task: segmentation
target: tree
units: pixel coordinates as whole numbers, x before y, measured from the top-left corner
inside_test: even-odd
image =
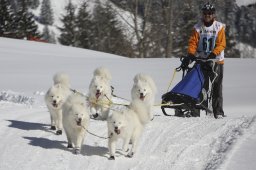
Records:
[[[78,47],[89,49],[92,47],[93,31],[93,26],[91,18],[91,16],[87,10],[87,8],[88,6],[86,1],[84,1],[81,5],[78,11],[78,14],[76,18],[77,34],[77,41],[76,43]]]
[[[125,35],[123,34],[118,21],[115,16],[110,4],[106,3],[104,7],[99,1],[98,1],[93,13],[94,37],[93,45],[92,49],[100,51],[108,52],[109,53],[127,56],[131,56],[132,55],[130,42],[127,41]]]
[[[32,9],[36,9],[40,4],[40,1],[38,0],[28,0],[28,6],[32,8]]]
[[[69,2],[65,8],[66,13],[67,14],[63,16],[61,20],[63,24],[63,27],[60,27],[59,29],[61,32],[61,34],[59,38],[59,42],[64,45],[71,46],[76,46],[76,20],[75,11],[75,7],[70,0]]]
[[[35,22],[34,17],[34,15],[30,12],[28,11],[27,0],[22,0],[21,2],[21,6],[19,6],[19,8],[17,12],[16,24],[17,32],[17,38],[24,39],[22,38],[29,39],[32,37],[40,37],[40,35],[38,31],[38,27]]]
[[[53,11],[51,7],[51,4],[49,0],[43,0],[42,3],[41,8],[40,19],[40,23],[47,25],[52,25],[54,21],[53,16]]]
[[[48,25],[45,25],[44,30],[43,28],[42,39],[50,43],[56,43],[55,38],[55,36],[53,32],[51,31],[50,30]]]
[[[14,27],[14,21],[15,19],[14,14],[11,9],[11,5],[6,1],[8,0],[0,0],[0,32],[0,36],[5,37],[13,37],[14,32],[15,28]]]
[[[238,49],[237,48],[238,43],[239,45],[238,31],[236,23],[238,22],[236,21],[241,19],[239,18],[238,20],[238,14],[237,16],[238,8],[239,8],[234,0],[227,0],[223,1],[219,0],[216,0],[215,4],[216,10],[216,14],[217,20],[224,23],[225,24],[226,42],[225,57],[228,58],[238,58],[240,57],[240,53]]]
[[[151,41],[149,37],[151,31],[150,30],[150,21],[149,23],[150,15],[150,11],[152,3],[151,0],[139,1],[141,0],[135,0],[133,6],[132,12],[133,16],[134,28],[135,36],[137,41],[137,45],[136,46],[138,50],[138,54],[139,58],[144,58],[149,56],[148,53],[149,55],[148,51],[151,43]]]

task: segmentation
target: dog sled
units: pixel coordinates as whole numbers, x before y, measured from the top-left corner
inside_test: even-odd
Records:
[[[194,64],[192,67],[186,66],[185,69],[182,65],[176,69],[177,72],[183,70],[182,80],[170,91],[162,95],[162,102],[161,107],[162,111],[165,116],[191,117],[200,117],[200,111],[205,111],[207,115],[208,113],[212,113],[211,105],[212,93],[212,85],[217,75],[213,70],[214,64],[213,60],[209,60],[204,58],[196,57],[194,60]],[[168,113],[167,109],[174,109],[174,114],[175,115]],[[181,63],[184,59],[184,57],[181,57]]]

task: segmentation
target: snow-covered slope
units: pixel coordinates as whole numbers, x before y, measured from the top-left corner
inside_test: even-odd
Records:
[[[238,5],[239,6],[245,5],[244,6],[251,4],[256,3],[256,0],[236,0],[236,1]]]
[[[69,0],[51,0],[51,6],[53,11],[54,19],[54,24],[51,26],[49,26],[49,29],[53,31],[56,37],[55,38],[59,37],[60,35],[60,30],[57,28],[63,26],[63,22],[62,24],[61,19],[65,13],[65,8],[69,2]],[[125,34],[130,37],[132,37],[132,35],[130,35],[131,31],[131,27],[129,26],[133,25],[132,20],[130,13],[123,10],[117,7],[113,4],[111,3],[112,6],[115,12],[117,17],[120,21],[120,22],[125,29]],[[98,0],[87,0],[88,7],[88,11],[92,12],[97,1]],[[84,0],[71,0],[72,4],[75,5],[76,9],[80,6],[83,1]],[[37,16],[39,16],[40,15],[41,5],[36,9],[31,11],[36,15]],[[37,22],[40,32],[42,32],[44,25],[41,24]],[[107,0],[100,0],[100,2],[104,4],[105,2],[106,4]]]
[[[255,117],[256,113],[256,82],[254,78],[256,59],[226,59],[224,78],[224,107],[227,117],[217,121],[211,116],[203,115],[199,118],[187,118],[167,117],[163,115],[158,105],[161,100],[161,94],[165,93],[174,70],[179,64],[179,59],[129,59],[113,55],[86,50],[49,44],[0,38],[0,81],[0,136],[1,140],[0,149],[0,170],[25,169],[36,169],[40,170],[49,169],[59,170],[68,169],[132,169],[187,170],[220,169],[253,169],[255,165],[255,146],[250,143],[255,143],[256,129]],[[139,143],[138,151],[133,158],[127,158],[121,150],[121,144],[118,144],[117,157],[115,161],[108,160],[107,140],[87,134],[82,151],[80,155],[74,155],[70,150],[66,149],[67,143],[65,135],[57,136],[49,128],[50,118],[43,99],[46,91],[52,83],[52,77],[56,72],[63,71],[69,74],[73,88],[86,94],[94,68],[104,66],[110,69],[113,79],[112,84],[115,88],[114,94],[129,100],[133,77],[138,73],[146,73],[152,76],[156,82],[158,89],[157,101],[154,110],[155,118],[146,127]],[[91,120],[89,131],[103,137],[107,137],[107,122]],[[171,88],[181,79],[181,73],[177,73]],[[123,102],[118,98],[113,99],[117,102]],[[239,157],[245,151],[249,154]]]

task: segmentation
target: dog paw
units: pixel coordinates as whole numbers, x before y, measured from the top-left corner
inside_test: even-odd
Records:
[[[62,130],[57,130],[56,133],[56,135],[62,135]]]
[[[56,126],[51,126],[50,129],[52,130],[56,130]]]
[[[97,113],[90,115],[90,118],[93,119],[97,119],[99,116],[99,114]]]
[[[68,148],[73,148],[72,144],[68,144],[67,147]]]
[[[74,148],[74,154],[78,155],[79,153],[80,155],[80,148],[76,148],[75,150]]]
[[[134,154],[135,153],[131,152],[127,155],[127,157],[132,158]]]
[[[100,114],[96,113],[92,115],[95,120],[99,115]]]
[[[110,160],[115,160],[115,157],[114,156],[110,156],[109,159]]]

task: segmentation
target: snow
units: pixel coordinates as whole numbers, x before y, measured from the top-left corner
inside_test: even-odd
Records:
[[[245,6],[251,4],[256,3],[256,0],[236,0],[238,6]]]
[[[200,118],[189,118],[167,117],[163,115],[159,106],[161,99],[161,95],[165,93],[174,70],[180,64],[178,59],[173,58],[169,59],[160,58],[150,59],[130,59],[105,53],[75,48],[43,43],[0,38],[0,80],[0,136],[1,140],[0,149],[0,170],[26,169],[30,170],[35,169],[39,170],[50,169],[58,170],[69,169],[128,169],[137,170],[141,169],[164,170],[169,169],[176,170],[227,169],[238,170],[245,169],[250,170],[255,169],[256,145],[256,81],[255,77],[256,59],[226,59],[224,77],[224,109],[227,117],[217,120],[202,113]],[[72,88],[86,94],[94,69],[100,66],[105,66],[111,71],[113,79],[112,84],[115,88],[114,93],[118,96],[130,100],[130,91],[132,87],[133,77],[138,73],[146,73],[152,76],[156,82],[158,89],[156,104],[154,111],[155,118],[146,126],[139,143],[138,151],[133,158],[126,158],[121,150],[121,144],[118,144],[116,160],[108,160],[109,155],[106,140],[87,134],[80,155],[75,155],[66,148],[67,144],[65,133],[60,136],[55,135],[50,129],[50,118],[43,99],[45,93],[52,84],[52,78],[55,73],[61,71],[65,72],[70,76]],[[103,137],[107,137],[107,125],[105,121],[90,120],[89,131]],[[182,73],[178,72],[171,84],[171,89],[180,79]],[[114,98],[115,102],[123,102],[118,98]]]
[[[236,47],[240,52],[241,59],[242,58],[247,58],[252,57],[256,58],[256,49],[251,46],[247,44],[242,43],[238,43],[236,46]]]

